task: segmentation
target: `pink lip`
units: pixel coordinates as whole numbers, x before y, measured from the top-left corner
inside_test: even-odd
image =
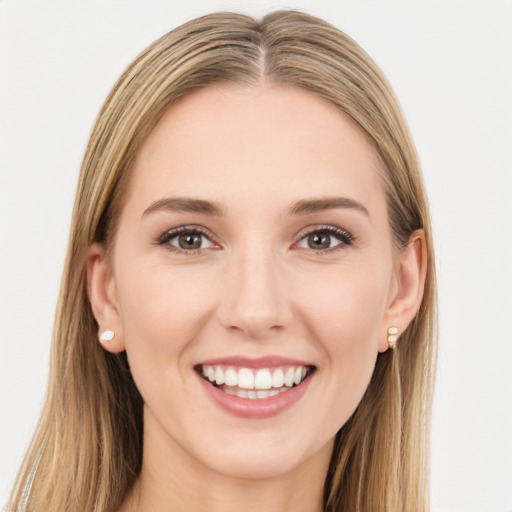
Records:
[[[212,366],[217,365],[243,367],[252,368],[265,368],[281,366],[313,366],[309,363],[301,360],[272,355],[258,358],[251,358],[243,356],[234,356],[212,359],[199,363],[200,366],[207,365]]]
[[[312,374],[298,385],[289,390],[267,398],[255,399],[243,398],[227,394],[213,385],[208,381],[197,375],[200,381],[207,394],[213,401],[217,405],[225,411],[237,417],[251,419],[261,419],[273,417],[283,412],[299,401],[306,391],[313,376]]]

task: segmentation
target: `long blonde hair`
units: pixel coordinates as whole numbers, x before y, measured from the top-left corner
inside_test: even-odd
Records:
[[[53,511],[108,512],[117,510],[140,471],[142,458],[142,401],[131,376],[125,354],[113,355],[103,350],[97,341],[97,328],[87,295],[85,255],[93,241],[111,245],[134,155],[168,107],[179,97],[216,82],[248,84],[263,82],[297,86],[328,100],[352,118],[366,134],[380,158],[393,237],[398,248],[405,248],[413,230],[423,228],[429,257],[424,298],[419,313],[401,337],[397,349],[379,355],[369,388],[354,414],[337,435],[325,488],[325,510],[353,512],[404,511],[427,512],[428,506],[429,423],[436,354],[436,283],[429,209],[417,155],[405,120],[388,82],[367,54],[350,38],[325,21],[297,11],[277,11],[259,21],[236,13],[218,13],[201,17],[176,28],[152,44],[127,68],[108,96],[93,128],[81,169],[53,337],[48,391],[41,417],[11,497],[11,510],[20,510],[23,501],[29,511]],[[22,494],[33,477],[30,496]]]

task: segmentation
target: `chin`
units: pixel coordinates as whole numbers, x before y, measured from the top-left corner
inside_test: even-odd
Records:
[[[266,454],[260,453],[259,457],[248,455],[234,459],[226,459],[218,461],[209,468],[215,472],[230,478],[245,480],[261,480],[278,478],[290,473],[299,468],[304,461],[295,458],[274,456]]]
[[[213,472],[230,478],[250,480],[262,479],[275,479],[297,471],[301,471],[308,467],[316,466],[315,461],[319,462],[322,467],[328,467],[332,451],[333,439],[322,445],[317,440],[307,441],[303,443],[291,442],[289,436],[283,437],[278,435],[273,439],[263,428],[261,432],[265,435],[258,437],[257,433],[249,442],[244,439],[232,440],[229,444],[223,443],[216,445],[222,447],[214,452],[202,453],[201,462]]]

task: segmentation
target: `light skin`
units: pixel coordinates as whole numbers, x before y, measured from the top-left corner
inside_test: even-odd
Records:
[[[89,294],[100,332],[109,328],[117,334],[104,348],[115,353],[126,349],[134,378],[144,400],[144,456],[141,474],[120,510],[153,511],[321,511],[324,482],[335,435],[356,408],[370,380],[378,353],[387,350],[387,328],[394,325],[402,332],[415,315],[421,302],[426,268],[425,245],[421,231],[413,233],[409,247],[399,254],[392,241],[376,153],[357,126],[330,103],[298,88],[266,85],[254,87],[221,85],[200,90],[173,104],[136,155],[110,259],[101,245],[93,244],[88,255]],[[315,368],[305,392],[293,406],[270,418],[236,417],[218,406],[207,394],[195,367],[208,359],[238,356],[254,358],[270,355],[300,359]]]

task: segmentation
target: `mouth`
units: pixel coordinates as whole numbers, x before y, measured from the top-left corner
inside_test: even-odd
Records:
[[[314,365],[285,365],[255,368],[242,366],[215,364],[201,364],[194,367],[199,376],[214,387],[228,395],[255,400],[268,399],[287,392],[300,385],[312,375],[316,369]]]

